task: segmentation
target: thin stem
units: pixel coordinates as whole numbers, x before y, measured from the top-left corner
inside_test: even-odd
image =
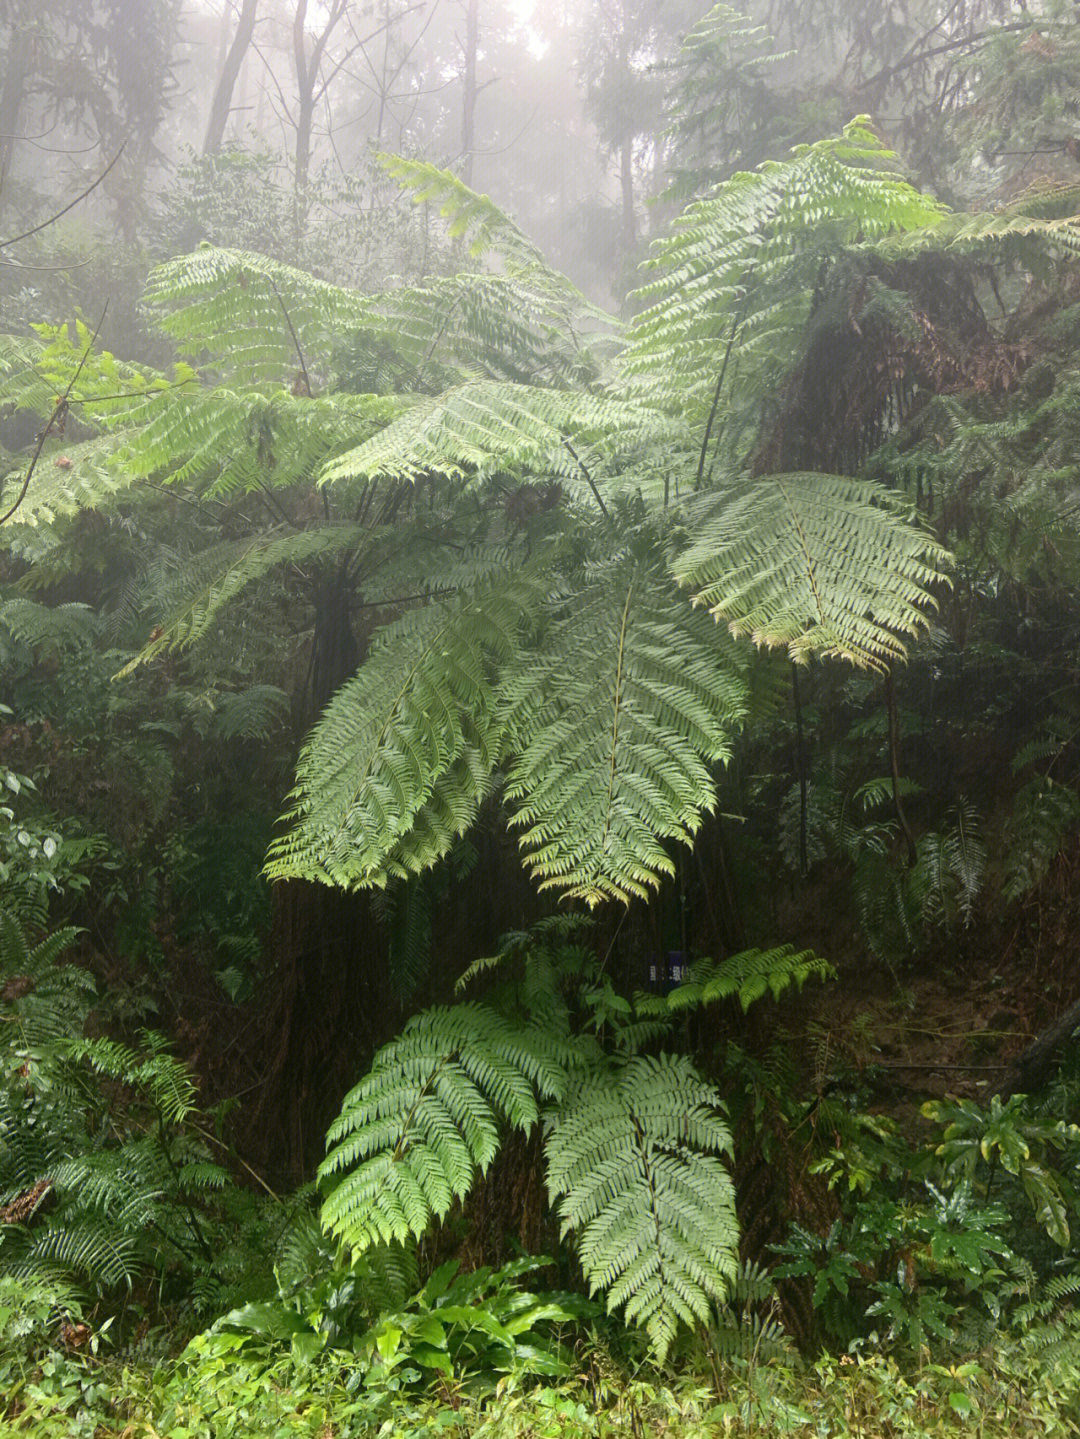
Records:
[[[898,716],[892,675],[889,671],[884,678],[884,690],[887,708],[889,749],[893,796],[895,808],[907,848],[907,861],[909,869],[917,863],[917,846],[903,807],[900,788],[899,749],[900,740]]]
[[[37,444],[19,495],[12,507],[0,517],[0,526],[8,522],[21,506],[26,497],[32,477],[42,452],[45,441],[53,427],[67,413],[69,396],[81,373],[99,335],[109,307],[109,300],[106,300],[101,317],[71,380],[63,393],[56,402],[53,412],[38,436]]]
[[[307,396],[311,397],[313,393],[309,375],[304,356],[297,333],[287,307],[275,281],[271,275],[270,283],[280,305],[298,356]]]
[[[610,519],[609,513],[602,497],[588,469],[577,453],[569,440],[564,438],[564,445],[576,463],[589,486],[605,519]]]
[[[0,250],[28,238],[55,223],[89,196],[104,180],[120,159],[127,142],[125,141],[120,147],[116,154],[99,176],[95,179],[91,185],[68,204],[44,221],[21,234],[0,242]]]
[[[798,666],[792,661],[792,684],[797,733],[796,756],[796,764],[800,794],[799,857],[801,876],[806,877],[809,869],[808,860],[807,827],[807,803],[808,791],[805,744],[802,709],[798,677]]]

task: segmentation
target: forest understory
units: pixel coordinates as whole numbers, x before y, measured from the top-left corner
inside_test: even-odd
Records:
[[[1080,13],[1073,0],[748,0],[746,12],[697,0],[311,0],[10,0],[0,7],[0,412],[0,1433],[97,1439],[752,1436],[857,1439],[1080,1434]]]

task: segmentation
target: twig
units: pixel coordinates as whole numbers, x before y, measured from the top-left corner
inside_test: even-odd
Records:
[[[104,180],[120,159],[127,142],[121,144],[116,154],[106,167],[90,186],[67,205],[44,221],[23,233],[6,240],[0,241],[0,250],[30,237],[53,224],[88,197]]]
[[[907,862],[909,868],[915,867],[918,856],[917,847],[904,810],[900,789],[899,754],[899,725],[892,674],[890,670],[885,676],[884,689],[887,709],[888,731],[888,738],[894,805],[907,847]]]
[[[279,302],[294,344],[298,357],[308,398],[312,396],[313,392],[304,356],[296,330],[283,298],[274,279],[271,275],[269,278],[271,286]]]
[[[61,415],[66,413],[68,406],[68,398],[81,373],[99,335],[107,313],[110,301],[106,300],[102,315],[73,376],[64,392],[57,401],[51,416],[39,434],[36,447],[20,492],[13,506],[0,517],[0,525],[7,523],[17,511],[25,500],[34,471],[41,455],[46,438]]]
[[[602,497],[588,469],[577,453],[569,440],[564,438],[564,445],[576,463],[589,486],[605,519],[610,519],[609,513]]]

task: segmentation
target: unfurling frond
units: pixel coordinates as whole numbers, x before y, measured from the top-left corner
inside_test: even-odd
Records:
[[[607,897],[646,896],[674,866],[662,840],[690,841],[716,796],[710,766],[727,757],[729,738],[745,711],[745,687],[722,635],[682,603],[656,560],[625,559],[606,570],[567,607],[540,655],[526,654],[504,688],[508,751],[517,755],[506,786],[528,865],[543,887],[557,888],[592,905]]]
[[[300,757],[288,820],[291,829],[273,845],[266,873],[273,878],[299,877],[352,887],[384,884],[388,875],[415,873],[435,863],[474,820],[498,752],[492,668],[514,654],[521,617],[539,601],[536,577],[521,573],[486,582],[457,601],[419,609],[381,630],[360,672],[338,691],[315,727]]]
[[[747,637],[760,647],[786,647],[793,660],[805,663],[813,656],[842,658],[861,668],[884,670],[907,656],[906,642],[928,628],[928,614],[937,606],[930,588],[945,581],[948,554],[931,536],[907,523],[888,502],[890,496],[878,486],[848,478],[808,473],[791,473],[746,481],[688,507],[685,518],[694,540],[675,560],[675,576],[736,636]]]
[[[575,1233],[582,1267],[593,1291],[607,1290],[609,1312],[622,1307],[628,1320],[643,1324],[659,1357],[663,1360],[680,1323],[692,1326],[707,1322],[711,1304],[723,1298],[736,1270],[738,1234],[732,1182],[719,1156],[730,1151],[730,1134],[717,1113],[721,1099],[685,1058],[667,1055],[657,1058],[634,1057],[615,1077],[605,1070],[588,1073],[550,1121],[547,1184],[563,1222],[563,1233]]]
[[[539,1098],[557,1098],[565,1087],[565,1045],[539,1028],[519,1028],[482,1005],[464,1004],[448,1009],[431,1009],[413,1018],[399,1037],[379,1051],[369,1074],[345,1098],[341,1114],[328,1131],[329,1152],[319,1171],[321,1179],[334,1182],[322,1209],[323,1226],[358,1250],[424,1233],[434,1216],[444,1217],[454,1198],[463,1198],[498,1150],[500,1125],[528,1130],[539,1120]]]

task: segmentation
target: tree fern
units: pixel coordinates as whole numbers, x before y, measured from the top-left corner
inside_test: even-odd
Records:
[[[254,253],[205,246],[154,268],[148,280],[143,301],[181,353],[223,373],[243,376],[247,383],[283,382],[298,370],[297,339],[303,355],[328,355],[345,326],[361,326],[373,315],[372,301],[357,292],[328,284],[292,267]]]
[[[813,656],[842,658],[859,667],[882,670],[907,656],[905,640],[924,632],[936,603],[931,587],[946,582],[947,553],[931,536],[905,522],[879,486],[834,476],[795,473],[742,482],[687,507],[686,523],[695,538],[675,560],[675,576],[737,636],[745,636],[761,647],[786,647],[793,661],[804,662]]]
[[[506,787],[528,866],[544,888],[556,887],[593,905],[605,897],[644,896],[675,868],[662,840],[690,841],[715,794],[710,766],[727,757],[730,737],[745,711],[745,687],[730,654],[709,624],[680,605],[656,559],[623,555],[598,572],[557,621],[540,654],[526,654],[503,688],[508,747],[515,756]]]
[[[934,225],[943,207],[908,184],[896,171],[896,159],[861,119],[849,125],[842,136],[795,149],[790,160],[767,162],[753,172],[737,174],[683,212],[670,235],[656,242],[646,268],[658,276],[638,292],[639,311],[631,328],[624,366],[636,390],[692,409],[704,420],[716,382],[725,343],[737,334],[740,363],[771,361],[776,379],[790,363],[791,339],[805,320],[821,263],[840,245]]]
[[[321,1179],[334,1182],[322,1209],[323,1225],[357,1249],[424,1234],[434,1216],[445,1216],[453,1199],[465,1197],[479,1172],[484,1173],[498,1149],[500,1125],[507,1124],[528,1131],[540,1116],[539,1099],[559,1096],[565,1084],[566,1054],[557,1040],[540,1029],[521,1029],[480,1005],[460,1005],[453,1008],[428,1010],[411,1020],[400,1037],[379,1051],[369,1075],[345,1098],[341,1114],[328,1131],[329,1152],[320,1169]]]
[[[663,1360],[680,1323],[707,1323],[712,1302],[723,1298],[736,1271],[737,1232],[732,1181],[719,1156],[730,1150],[730,1135],[718,1115],[720,1095],[697,1075],[687,1059],[666,1055],[659,1058],[634,1057],[614,1079],[603,1073],[586,1075],[551,1119],[547,1148],[549,1193],[558,1203],[564,1233],[575,1232],[583,1271],[593,1291],[606,1290],[609,1312],[622,1307],[628,1320],[643,1324],[659,1357]]]

